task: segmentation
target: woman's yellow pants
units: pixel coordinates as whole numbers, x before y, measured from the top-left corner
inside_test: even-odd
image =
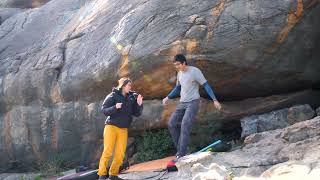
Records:
[[[114,149],[114,157],[111,166],[109,170],[109,175],[113,176],[117,176],[119,173],[119,169],[123,162],[126,150],[128,135],[128,129],[126,128],[121,128],[111,125],[106,125],[104,129],[103,138],[104,136],[104,149],[102,155],[100,159],[99,166],[98,175],[100,176],[107,175],[107,169],[108,163],[111,157],[112,157],[113,151]]]

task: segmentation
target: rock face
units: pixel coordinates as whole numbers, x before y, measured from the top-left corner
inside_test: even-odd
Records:
[[[314,117],[315,112],[314,111],[310,106],[311,105],[298,105],[289,108],[283,109],[260,115],[255,115],[243,118],[240,120],[242,129],[242,133],[241,136],[242,138],[254,133],[267,131],[269,130],[280,129],[301,121],[308,120]]]
[[[320,116],[320,108],[319,106],[316,110],[317,116]]]
[[[9,174],[9,173],[7,174],[3,173],[5,174],[0,174],[0,179],[3,180],[13,180],[20,179],[29,180],[33,180],[40,176],[40,174],[31,173],[25,174]]]
[[[35,8],[40,6],[50,1],[51,0],[2,0],[0,3],[0,9],[1,7],[12,8],[10,7],[17,8]]]
[[[320,155],[319,151],[320,147],[320,117],[318,116],[313,119],[306,121],[300,122],[283,129],[279,129],[250,135],[245,140],[245,144],[243,148],[235,151],[224,153],[204,153],[197,155],[192,155],[184,157],[178,161],[177,166],[179,170],[177,176],[178,179],[192,179],[197,173],[191,170],[199,166],[199,163],[208,170],[202,172],[205,168],[199,168],[202,169],[200,173],[209,172],[210,167],[215,165],[212,164],[217,164],[227,170],[224,171],[218,170],[214,172],[219,174],[219,177],[224,174],[228,174],[222,177],[228,178],[231,175],[236,177],[236,179],[249,179],[252,177],[279,179],[283,179],[291,177],[291,179],[305,179],[316,180],[320,175]]]
[[[320,92],[316,91],[303,91],[301,92],[270,96],[269,97],[251,98],[239,101],[235,101],[223,102],[221,111],[217,111],[214,107],[212,102],[201,97],[199,112],[196,117],[196,120],[200,122],[207,121],[214,121],[217,127],[221,127],[225,125],[233,127],[232,124],[240,127],[239,119],[255,114],[267,113],[275,109],[279,109],[289,107],[298,104],[311,103],[311,105],[317,107],[317,105],[320,101]],[[179,103],[179,99],[174,99],[169,102],[167,106],[163,106],[161,100],[157,100],[145,101],[145,104],[142,116],[134,120],[131,129],[135,131],[141,131],[145,129],[166,128],[170,116],[175,109],[177,104]],[[314,112],[309,105],[304,106],[300,106],[280,111],[279,113],[287,113],[288,117],[283,121],[290,121],[297,116],[300,119],[295,119],[296,123],[297,121],[306,120],[305,116],[310,119],[314,116]],[[283,129],[284,126],[278,127]],[[239,125],[235,125],[235,121]],[[289,123],[293,124],[294,122]]]
[[[173,1],[156,0],[152,1],[140,0],[77,0],[71,1],[53,0],[38,8],[29,9],[8,18],[0,26],[0,155],[0,167],[8,166],[8,162],[19,162],[28,166],[40,162],[53,153],[65,154],[84,162],[89,161],[88,153],[94,151],[103,128],[99,111],[101,101],[120,76],[130,76],[134,81],[134,88],[143,94],[146,99],[157,99],[165,97],[173,86],[175,79],[175,72],[171,62],[172,56],[179,52],[185,53],[190,63],[200,68],[204,73],[210,84],[213,84],[219,98],[233,100],[241,98],[263,96],[309,88],[320,80],[318,73],[320,68],[319,33],[320,21],[316,20],[320,13],[319,1],[308,0],[304,1],[300,0],[289,1],[275,0],[271,3],[257,0],[249,1],[201,0]],[[6,0],[1,2],[1,7],[28,8],[37,2],[48,2],[35,0],[25,1]]]
[[[204,180],[208,179],[219,180],[226,180],[230,179],[229,176],[227,169],[218,165],[213,163],[207,168],[202,165],[199,163],[194,165],[193,165],[191,170],[192,172],[192,176],[194,180]]]
[[[7,19],[12,16],[21,12],[22,12],[22,10],[18,8],[0,8],[0,25]]]

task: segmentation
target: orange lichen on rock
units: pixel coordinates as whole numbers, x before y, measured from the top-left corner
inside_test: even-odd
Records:
[[[4,132],[2,132],[4,136],[5,144],[5,148],[7,152],[13,152],[12,149],[12,142],[11,131],[12,123],[10,113],[7,113],[7,114],[4,119]]]
[[[121,78],[122,77],[128,76],[129,72],[128,63],[129,65],[129,59],[128,55],[124,55],[122,59],[121,65],[119,69],[118,74]]]
[[[58,84],[58,83],[52,88],[51,93],[51,99],[53,103],[57,103],[62,101],[61,95],[60,88]]]
[[[297,5],[297,7],[296,11],[290,11],[287,17],[287,23],[282,30],[281,30],[276,39],[276,44],[274,44],[270,47],[264,50],[267,53],[271,53],[269,54],[276,52],[280,44],[282,44],[288,36],[290,32],[300,20],[302,17],[302,16],[304,9],[303,1],[302,0],[298,0]],[[311,4],[316,4],[312,1],[307,7],[309,8]]]
[[[224,9],[225,1],[223,1],[221,2],[215,6],[212,10],[212,15],[217,16],[219,16]]]
[[[188,53],[191,54],[197,46],[197,41],[194,39],[189,39],[186,44],[186,48]]]
[[[283,43],[285,39],[286,39],[288,35],[291,30],[296,24],[301,19],[303,11],[303,2],[302,0],[298,0],[297,8],[295,12],[289,12],[288,16],[287,17],[287,23],[285,27],[284,27],[280,33],[277,38],[277,43]]]
[[[169,91],[174,87],[171,86],[173,85],[168,83],[169,80],[174,76],[175,76],[175,70],[171,62],[166,62],[154,68],[148,72],[143,72],[143,75],[138,79],[134,80],[134,89],[141,93],[143,93],[144,97],[149,98],[151,98],[157,95],[164,96],[166,96]],[[144,90],[149,90],[147,91],[142,91]],[[156,82],[158,83],[153,83]]]
[[[214,20],[210,22],[209,21],[208,28],[207,40],[211,39],[213,35],[213,31],[214,27],[218,21],[219,17],[224,9],[225,9],[225,4],[226,0],[225,0],[223,1],[222,1],[215,6],[214,7],[211,12],[211,13],[214,18]]]
[[[129,70],[129,53],[132,47],[132,45],[130,44],[124,47],[121,44],[120,46],[122,47],[117,49],[120,51],[120,52],[122,56],[122,61],[121,59],[120,67],[118,71],[118,75],[121,77],[123,77],[128,76],[130,68]]]

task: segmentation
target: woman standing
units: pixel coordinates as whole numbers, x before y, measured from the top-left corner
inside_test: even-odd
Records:
[[[109,180],[122,180],[118,176],[120,167],[123,161],[125,154],[127,142],[128,134],[128,129],[132,121],[132,115],[137,117],[141,115],[143,107],[143,98],[139,93],[139,95],[131,90],[132,86],[132,81],[128,78],[121,78],[118,82],[118,86],[112,90],[112,91],[105,99],[103,103],[101,111],[108,117],[105,122],[104,135],[104,149],[100,160],[98,174],[100,179],[107,179],[107,168],[109,160],[112,156],[113,150],[115,149],[114,153],[114,157],[111,166],[109,170]]]

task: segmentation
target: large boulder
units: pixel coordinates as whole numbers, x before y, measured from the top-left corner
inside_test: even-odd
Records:
[[[301,89],[308,89],[319,81],[318,71],[320,66],[318,46],[319,40],[319,2],[308,0],[287,1],[277,0],[270,2],[255,1],[195,0],[180,1],[158,0],[151,1],[133,0],[77,0],[71,1],[53,0],[38,8],[28,9],[5,20],[0,26],[0,131],[2,135],[0,139],[0,166],[8,166],[8,162],[24,163],[28,166],[45,160],[50,154],[59,153],[83,162],[89,161],[88,152],[93,152],[98,145],[97,141],[103,128],[102,116],[99,112],[102,99],[121,76],[130,76],[134,82],[134,88],[148,100],[164,98],[174,85],[176,73],[170,61],[176,53],[181,52],[186,54],[191,64],[199,67],[204,73],[209,82],[214,88],[219,99],[236,100],[240,98],[264,96]],[[8,7],[30,8],[30,2],[46,2],[34,0]],[[0,2],[21,2],[8,0]]]
[[[165,97],[174,83],[175,73],[172,65],[169,61],[175,53],[180,52],[185,53],[190,60],[190,64],[196,65],[203,71],[209,82],[213,84],[219,97],[228,99],[259,96],[311,87],[315,83],[319,82],[320,78],[317,74],[320,64],[317,60],[319,56],[318,48],[319,30],[320,22],[315,20],[319,12],[318,1],[275,1],[268,3],[257,1],[201,1],[193,0],[177,2],[151,1],[146,2],[134,1],[109,1],[101,0],[95,1],[83,0],[71,1],[55,0],[38,9],[29,10],[1,25],[0,43],[0,58],[3,62],[0,68],[0,74],[3,78],[4,94],[10,97],[16,95],[23,94],[28,86],[45,87],[55,87],[59,94],[59,101],[74,101],[78,99],[95,100],[102,97],[106,89],[111,86],[121,76],[129,76],[134,79],[137,90],[144,94],[146,98],[154,98]],[[47,80],[45,84],[35,84],[47,78],[41,71],[52,71],[51,80]],[[41,93],[34,91],[32,99],[40,99]],[[15,86],[24,82],[26,83],[19,88]],[[50,97],[51,92],[45,92],[46,97]],[[198,31],[204,35],[194,37],[193,34],[199,35]],[[16,89],[13,94],[9,94],[12,88]]]
[[[30,167],[36,162],[41,163],[51,156],[59,155],[69,161],[76,163],[88,164],[99,160],[101,153],[102,136],[105,117],[100,111],[102,100],[88,104],[84,101],[64,103],[58,103],[51,107],[43,107],[35,103],[28,106],[15,106],[8,112],[4,116],[0,116],[0,126],[3,131],[0,140],[0,153],[4,156],[0,160],[0,164],[4,167],[9,168],[16,164],[26,165]],[[199,122],[212,121],[220,129],[231,124],[240,127],[239,119],[256,112],[262,113],[296,104],[309,102],[318,103],[320,97],[319,92],[313,91],[304,91],[302,92],[285,95],[280,95],[262,98],[254,98],[241,101],[227,102],[223,103],[223,110],[219,112],[215,110],[211,101],[201,99],[200,111],[195,119]],[[144,110],[141,117],[134,119],[130,131],[133,133],[140,132],[146,129],[167,128],[166,124],[170,115],[174,110],[178,100],[173,100],[169,102],[167,106],[163,106],[160,100],[146,100],[144,103]],[[197,137],[203,136],[198,133]]]
[[[22,12],[22,10],[18,8],[0,8],[0,25],[7,19],[10,17],[15,15],[21,12]]]
[[[315,113],[315,111],[309,106],[311,105],[297,105],[292,107],[279,110],[264,114],[258,115],[249,116],[241,119],[240,122],[241,122],[242,132],[241,137],[243,138],[251,134],[270,130],[279,129],[286,127],[301,121],[308,120],[314,117]]]
[[[220,175],[210,177],[215,178],[224,175],[223,177],[227,178],[231,175],[237,179],[249,179],[252,177],[282,179],[300,179],[304,178],[312,180],[316,180],[320,175],[320,163],[319,165],[320,155],[319,151],[320,147],[320,117],[316,117],[313,119],[297,123],[286,128],[269,131],[253,134],[247,137],[243,148],[231,152],[221,153],[208,153],[208,152],[186,156],[180,159],[176,164],[179,170],[176,179],[191,179],[200,174],[193,174],[193,169],[198,169],[195,167],[199,167],[199,162],[203,168],[201,173],[209,173],[213,169],[209,167],[220,167],[213,173],[210,175]]]
[[[40,6],[50,1],[51,0],[1,0],[0,5],[0,9],[1,7],[10,8],[35,8]]]
[[[200,100],[200,108],[195,121],[202,123],[214,122],[216,128],[213,130],[230,128],[231,131],[235,127],[240,127],[239,119],[255,114],[259,114],[268,113],[272,111],[293,106],[297,104],[302,104],[309,103],[314,107],[316,107],[320,100],[320,92],[307,90],[299,92],[287,94],[276,95],[265,97],[249,98],[244,100],[223,102],[221,112],[215,109],[212,101],[202,98]],[[161,100],[151,100],[145,101],[143,113],[139,118],[134,119],[131,130],[136,131],[142,131],[146,129],[166,128],[170,115],[174,112],[176,107],[179,102],[179,99],[169,100],[167,105],[163,106]],[[313,118],[314,112],[309,105],[305,106],[292,107],[291,109],[281,110],[288,114],[287,122],[288,121],[292,122],[289,124],[303,120]],[[283,129],[284,126],[278,127]],[[268,122],[269,115],[266,120]]]

